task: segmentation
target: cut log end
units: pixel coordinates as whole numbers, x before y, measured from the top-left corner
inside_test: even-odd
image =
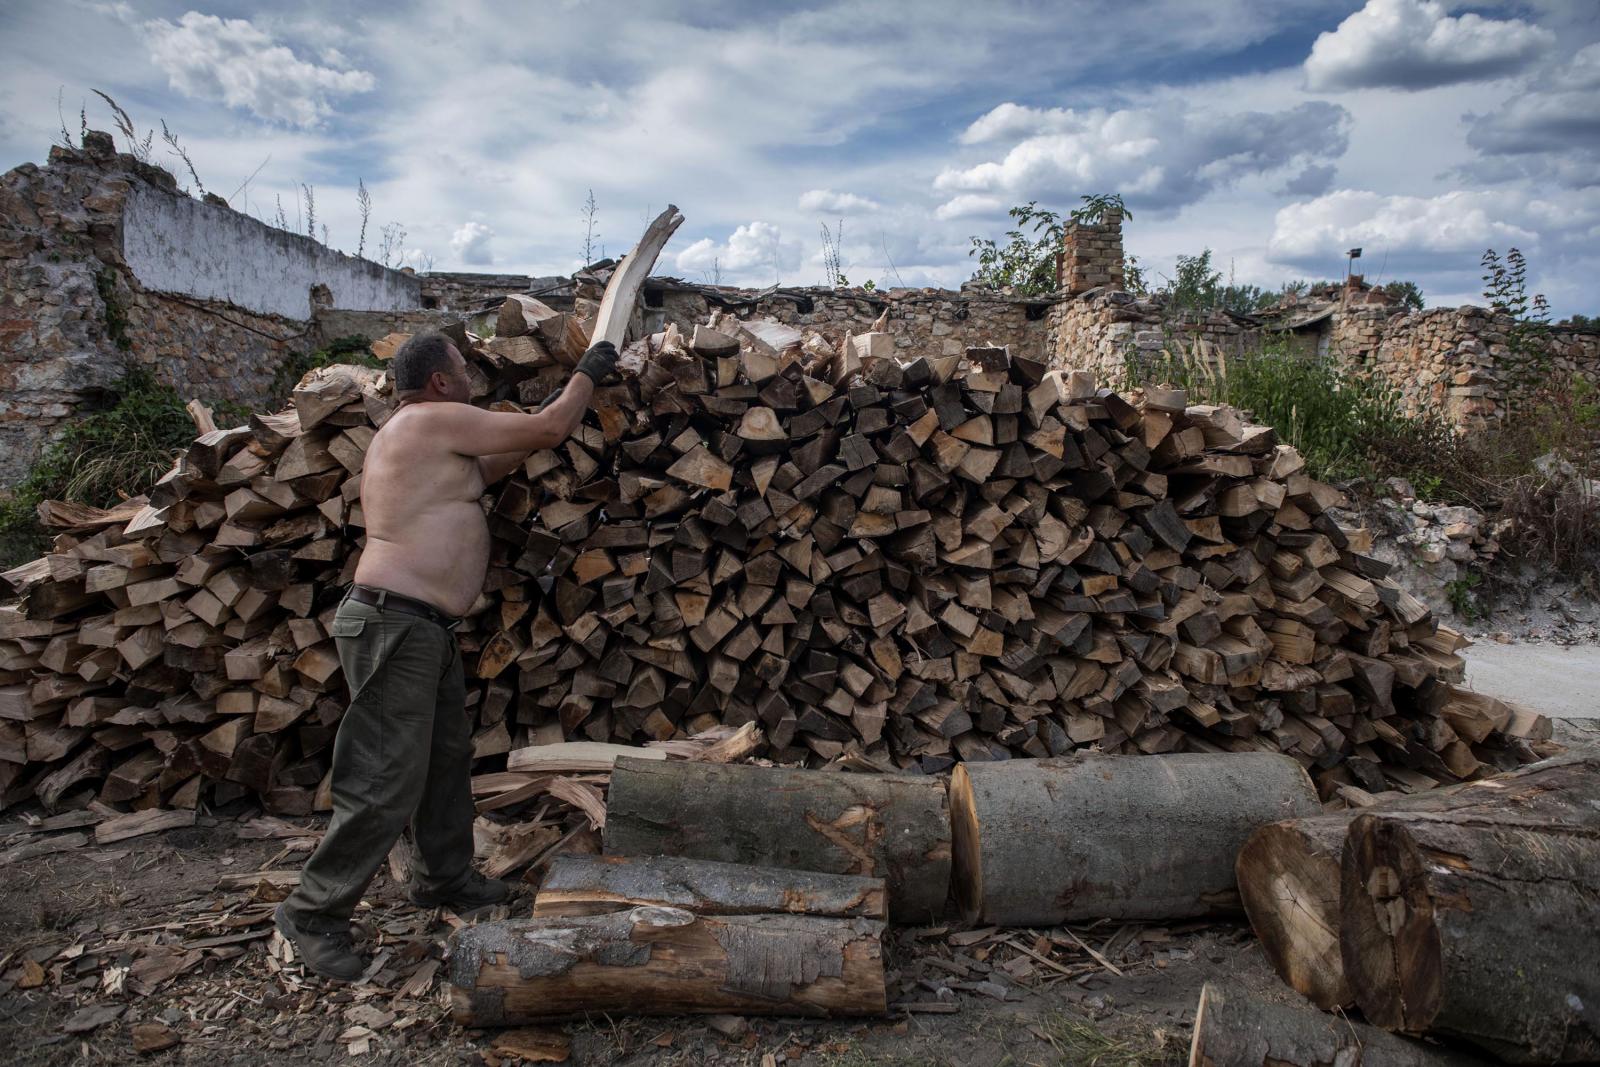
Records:
[[[1324,1010],[1353,1004],[1353,995],[1343,973],[1339,942],[1340,903],[1339,860],[1348,819],[1336,815],[1271,824],[1256,831],[1241,850],[1235,868],[1244,909],[1267,957],[1284,981]]]
[[[1386,1029],[1419,1033],[1428,1030],[1441,1006],[1443,964],[1440,939],[1422,856],[1403,839],[1400,825],[1366,815],[1353,822],[1347,838],[1342,887],[1344,910],[1341,935],[1345,940],[1343,962],[1351,988],[1358,991],[1362,1010],[1371,1023]]]

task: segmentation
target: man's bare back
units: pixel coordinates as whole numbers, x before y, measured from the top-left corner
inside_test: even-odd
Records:
[[[479,499],[486,487],[477,457],[456,453],[437,431],[427,405],[417,404],[398,410],[371,441],[363,466],[361,496],[367,540],[354,578],[358,583],[422,600],[450,616],[464,616],[479,594],[485,576],[490,546],[488,527]]]

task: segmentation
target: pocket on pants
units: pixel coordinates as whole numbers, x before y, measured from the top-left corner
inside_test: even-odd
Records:
[[[364,632],[367,620],[359,617],[336,616],[331,623],[329,631],[330,635],[335,638],[351,638],[358,637]]]

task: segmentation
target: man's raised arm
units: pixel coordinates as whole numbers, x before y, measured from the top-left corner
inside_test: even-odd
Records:
[[[603,341],[587,350],[561,394],[538,411],[528,414],[489,411],[463,404],[435,405],[430,421],[444,444],[459,454],[480,457],[480,466],[487,485],[513,470],[532,451],[555,447],[571,435],[589,406],[596,384],[614,369],[618,357],[614,346]]]

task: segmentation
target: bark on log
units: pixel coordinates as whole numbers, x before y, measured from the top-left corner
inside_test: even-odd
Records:
[[[1341,948],[1346,974],[1365,1017],[1386,1029],[1447,1034],[1464,1038],[1511,1062],[1581,1062],[1600,1059],[1600,782],[1591,766],[1577,760],[1562,767],[1562,783],[1543,792],[1538,804],[1457,811],[1363,814],[1351,823],[1342,860]]]
[[[1304,1007],[1263,1001],[1208,982],[1203,988],[1197,1008],[1188,1067],[1438,1067],[1469,1067],[1484,1062],[1469,1055],[1400,1037],[1338,1015],[1330,1015]]]
[[[1540,762],[1502,776],[1384,801],[1379,807],[1346,811],[1270,824],[1254,833],[1240,852],[1235,869],[1244,908],[1267,956],[1282,979],[1324,1010],[1355,1004],[1354,994],[1345,978],[1340,946],[1340,863],[1349,823],[1358,815],[1392,811],[1459,811],[1530,810],[1564,804],[1559,789],[1570,776],[1569,763],[1584,762],[1590,774],[1600,774],[1600,758],[1573,756]]]
[[[1254,829],[1284,817],[1320,811],[1315,790],[1298,762],[1271,752],[1127,757],[1098,755],[957,765],[951,785],[956,897],[968,920],[1005,925],[1042,926],[1096,918],[1168,919],[1239,909],[1233,860]]]
[[[450,964],[454,1018],[462,1026],[505,1026],[586,1012],[610,1011],[637,1014],[723,1013],[776,1015],[853,1016],[883,1014],[887,1008],[880,940],[884,924],[871,919],[834,919],[787,915],[700,917],[676,908],[643,907],[607,915],[498,921],[465,928],[452,937]]]
[[[636,856],[662,855],[882,878],[887,882],[888,914],[897,923],[929,922],[943,912],[950,882],[951,832],[944,784],[932,778],[652,761],[618,758],[610,784],[604,842],[606,854]]]
[[[669,857],[594,856],[569,854],[557,857],[541,885],[533,909],[534,916],[551,917],[603,914],[646,905],[680,908],[701,915],[798,914],[837,918],[885,919],[885,888],[882,879],[770,868]]]

